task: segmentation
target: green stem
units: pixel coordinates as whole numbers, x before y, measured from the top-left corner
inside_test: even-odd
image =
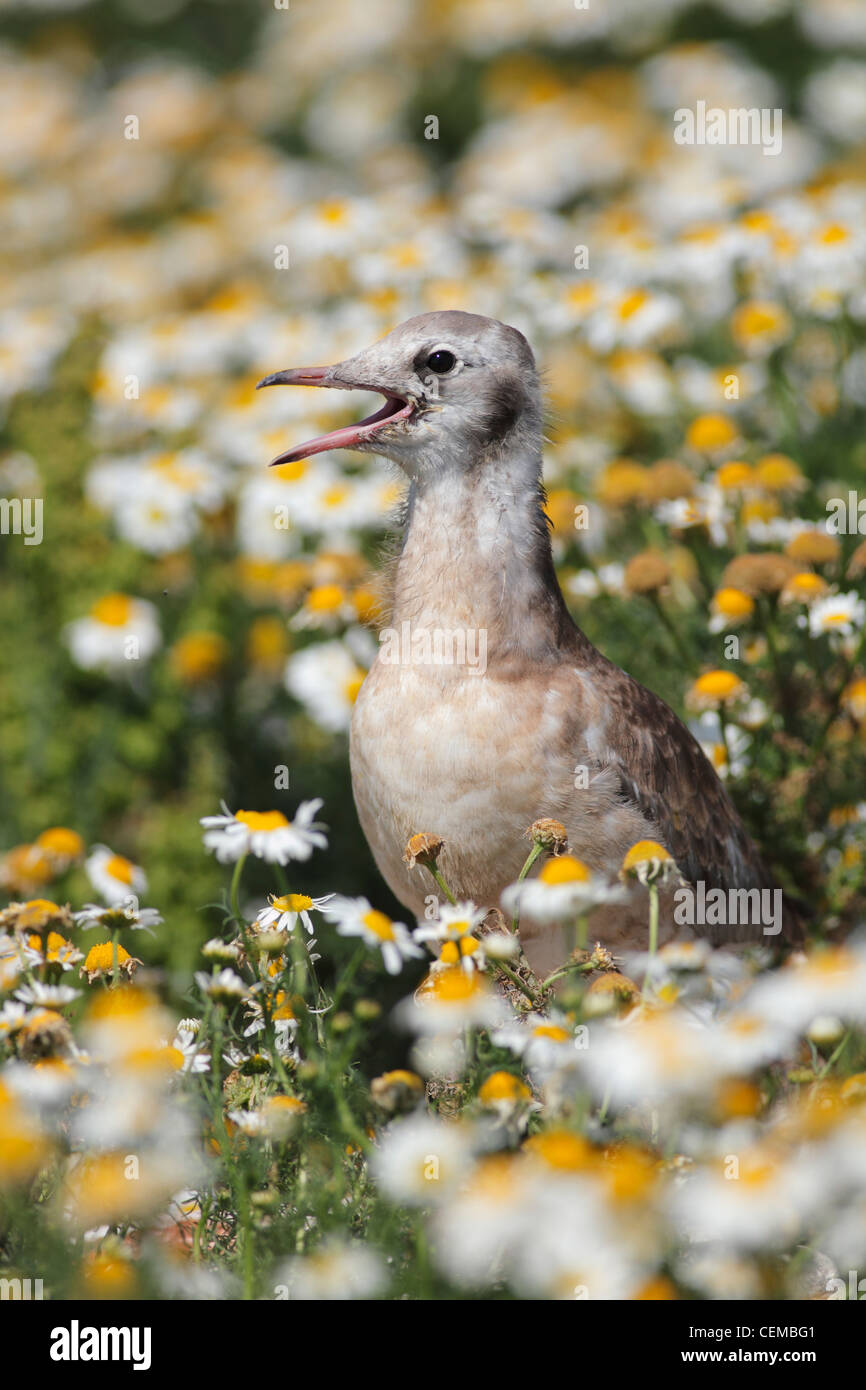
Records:
[[[823,1079],[828,1073],[841,1054],[850,1038],[850,1030],[847,1030],[839,1043],[827,1061],[818,1075],[818,1079]]]
[[[534,842],[525,862],[518,876],[517,882],[520,883],[524,880],[537,859],[542,852],[544,847],[539,842]],[[513,916],[512,923],[512,931],[516,933],[518,929],[519,921],[519,911]]]
[[[232,876],[230,890],[230,903],[233,916],[238,926],[242,925],[243,920],[241,915],[239,903],[239,891],[242,873],[247,856],[245,852],[237,859]]]
[[[651,881],[648,885],[649,897],[649,961],[643,983],[642,994],[646,995],[652,961],[656,954],[658,946],[659,912],[659,901],[658,884]]]
[[[445,896],[448,901],[452,906],[456,904],[456,899],[446,883],[437,865],[428,865],[428,870],[436,883]]]
[[[694,657],[684,643],[680,633],[664,606],[658,594],[654,593],[648,596],[663,625],[671,638],[677,653],[687,669],[692,668]]]
[[[338,984],[332,1000],[332,1007],[336,1012],[348,988],[367,953],[365,945],[361,944],[349,964]]]
[[[535,997],[528,988],[514,971],[502,961],[495,962],[498,969],[502,971],[515,987],[519,989],[534,1007],[538,1007],[538,1002]]]

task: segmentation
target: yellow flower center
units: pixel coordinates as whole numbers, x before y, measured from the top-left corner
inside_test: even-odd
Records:
[[[132,600],[127,596],[120,593],[113,593],[103,597],[92,606],[90,614],[93,619],[107,626],[116,627],[124,627],[128,622],[132,613]]]
[[[475,974],[465,972],[458,967],[453,967],[438,972],[426,982],[422,997],[433,997],[436,1003],[447,1005],[468,1002],[482,991],[483,987],[477,980]]]
[[[112,855],[105,863],[104,868],[106,873],[111,877],[127,885],[132,885],[135,867],[128,859],[118,855]]]
[[[714,608],[721,615],[727,618],[742,618],[750,616],[755,607],[754,599],[743,591],[735,588],[728,587],[718,590],[714,597]]]
[[[587,865],[574,856],[566,854],[547,860],[539,874],[539,880],[547,884],[553,885],[565,883],[586,882],[590,880],[590,871]]]
[[[517,1077],[507,1071],[497,1071],[487,1078],[479,1090],[479,1098],[483,1104],[490,1104],[499,1101],[515,1102],[529,1099],[531,1095],[529,1088]]]
[[[364,914],[362,920],[365,927],[381,940],[386,941],[394,939],[393,923],[387,915],[375,909]]]
[[[49,900],[39,899],[34,899],[25,904],[18,917],[18,926],[25,930],[30,929],[41,930],[50,919],[59,915],[60,909],[57,904]]]
[[[242,810],[236,812],[235,819],[247,826],[250,830],[270,832],[285,828],[290,824],[287,818],[280,812],[276,810],[262,813]]]
[[[78,833],[64,827],[52,827],[40,833],[35,842],[36,846],[50,852],[72,858],[76,857],[84,851],[84,841]]]
[[[307,599],[307,606],[312,612],[319,613],[333,612],[339,609],[345,600],[345,590],[337,584],[328,584],[319,586],[311,590]]]
[[[551,1167],[568,1171],[582,1171],[591,1166],[594,1155],[592,1148],[584,1138],[566,1130],[553,1130],[533,1136],[523,1148],[541,1159]]]
[[[755,484],[754,473],[751,465],[743,461],[732,461],[722,465],[717,471],[716,480],[718,486],[724,490],[738,490]]]
[[[347,701],[354,705],[365,679],[366,673],[359,669],[344,685],[344,690]]]
[[[271,905],[280,912],[294,912],[298,913],[304,910],[310,910],[313,906],[313,900],[307,895],[290,893],[279,897],[271,897]]]
[[[280,466],[278,477],[281,482],[294,482],[299,480],[305,476],[308,470],[308,460],[295,460]]]
[[[820,576],[810,571],[806,571],[794,574],[785,586],[785,592],[793,596],[801,596],[805,598],[810,598],[821,594],[826,590],[827,584]]]
[[[850,232],[848,228],[841,224],[837,223],[831,223],[821,230],[818,237],[820,243],[826,245],[838,244],[850,240]]]
[[[558,1042],[564,1042],[569,1041],[571,1036],[568,1031],[559,1025],[551,1024],[542,1024],[535,1027],[532,1031],[533,1037]]]
[[[720,670],[713,670],[703,674],[695,681],[693,689],[697,695],[713,699],[724,700],[737,693],[742,686],[742,681],[734,673]]]
[[[686,437],[686,442],[691,448],[702,451],[718,449],[732,442],[736,438],[737,430],[726,417],[718,414],[706,414],[696,418],[689,427]]]
[[[89,951],[84,963],[84,973],[109,973],[114,967],[114,948],[111,941],[95,945]],[[117,943],[117,958],[118,968],[130,960],[129,954],[121,944]]]
[[[619,319],[626,322],[637,313],[648,301],[650,297],[647,291],[639,289],[626,295],[619,303],[617,311]]]
[[[732,316],[731,326],[734,338],[742,342],[781,335],[788,331],[789,319],[787,313],[781,306],[768,301],[760,301],[754,300],[739,306]]]
[[[803,475],[792,459],[785,455],[776,453],[767,455],[760,459],[755,466],[755,477],[759,485],[770,490],[782,490],[792,487],[797,487],[803,482]]]
[[[332,200],[320,204],[318,208],[318,214],[321,220],[332,226],[339,226],[347,220],[347,209],[345,203],[338,200]]]
[[[629,870],[640,864],[671,860],[671,856],[667,850],[657,842],[650,840],[641,840],[631,847],[624,858],[622,866],[623,870]]]

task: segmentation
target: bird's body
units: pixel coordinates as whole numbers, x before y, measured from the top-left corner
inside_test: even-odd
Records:
[[[395,566],[393,607],[384,641],[356,700],[351,733],[352,782],[361,824],[382,875],[409,912],[422,916],[433,885],[422,866],[407,866],[402,855],[411,834],[427,831],[446,841],[439,865],[453,892],[491,909],[527,858],[527,827],[544,816],[563,822],[573,853],[601,875],[615,879],[627,850],[639,840],[657,840],[670,852],[687,880],[714,888],[769,888],[772,882],[708,759],[668,706],[603,657],[571,620],[556,579],[542,504],[540,394],[531,350],[516,329],[471,314],[437,313],[411,320],[369,350],[309,384],[370,386],[388,396],[384,410],[360,426],[354,443],[399,461],[411,479],[406,532]],[[637,887],[626,904],[599,908],[590,921],[592,934],[614,949],[646,942],[646,890]],[[566,950],[560,933],[521,918],[521,934],[531,965],[544,970],[560,964]],[[718,939],[753,938],[760,929],[750,925],[704,931]],[[281,456],[284,461],[329,445],[323,439]],[[451,363],[441,384],[422,369]],[[273,380],[309,381],[312,372],[278,374]],[[661,936],[675,932],[668,900]],[[784,930],[792,935],[797,925],[788,912]]]

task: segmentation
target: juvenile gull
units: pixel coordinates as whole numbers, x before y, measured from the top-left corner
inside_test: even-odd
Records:
[[[446,841],[439,865],[453,892],[486,907],[498,906],[503,889],[516,879],[527,853],[526,828],[542,816],[564,822],[572,851],[594,871],[614,879],[630,846],[643,839],[659,841],[673,857],[686,880],[709,889],[769,889],[773,883],[720,781],[698,743],[667,705],[603,656],[571,619],[554,572],[542,482],[542,398],[533,353],[522,333],[500,322],[464,312],[441,311],[413,317],[361,353],[333,366],[279,371],[258,383],[373,390],[386,398],[383,407],[365,420],[292,448],[273,461],[276,466],[339,446],[379,454],[398,464],[410,480],[406,531],[395,569],[391,630],[426,637],[428,655],[441,634],[466,634],[463,661],[395,659],[393,645],[380,649],[354,706],[350,751],[353,791],[361,824],[380,871],[399,900],[420,917],[433,884],[424,869],[406,865],[402,854],[409,836],[424,829]],[[647,939],[646,889],[636,885],[627,904],[599,908],[590,919],[591,935],[613,949],[643,946]],[[530,963],[539,971],[561,964],[566,949],[561,931],[521,919],[521,935]],[[781,936],[762,936],[760,924],[695,927],[714,940],[794,941],[800,932],[796,915],[786,903]],[[669,895],[663,911],[661,941],[675,934]]]

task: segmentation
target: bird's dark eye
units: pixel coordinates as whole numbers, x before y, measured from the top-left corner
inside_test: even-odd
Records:
[[[453,353],[447,350],[439,349],[430,354],[427,360],[428,367],[436,374],[445,374],[451,371],[456,364],[457,359]]]

